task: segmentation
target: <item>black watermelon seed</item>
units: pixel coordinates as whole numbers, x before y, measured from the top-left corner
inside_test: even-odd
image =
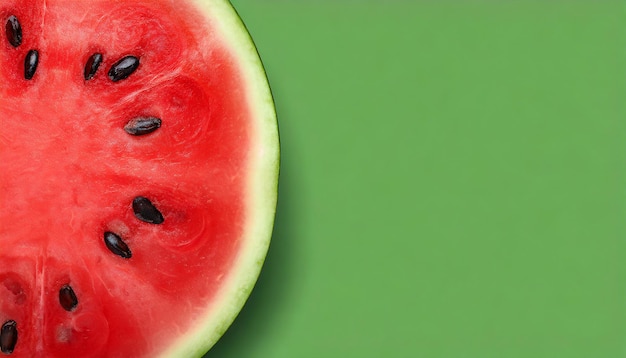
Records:
[[[126,259],[131,258],[132,254],[126,243],[122,239],[121,237],[111,232],[104,232],[104,241],[108,249],[113,253]]]
[[[132,56],[126,56],[121,59],[114,64],[113,64],[108,73],[108,77],[114,82],[116,82],[125,79],[131,75],[138,68],[139,64],[139,58]]]
[[[12,14],[7,20],[7,22],[5,26],[6,34],[8,40],[11,45],[16,48],[21,45],[22,41],[22,30],[21,25],[17,18]]]
[[[25,79],[30,80],[32,79],[35,74],[38,65],[39,59],[39,54],[37,50],[30,50],[26,56],[25,60],[24,65],[25,72],[24,73]]]
[[[160,128],[162,122],[161,119],[154,117],[139,117],[131,120],[125,125],[124,130],[129,134],[136,136],[148,134]]]
[[[98,53],[94,53],[88,60],[85,66],[84,71],[84,80],[88,80],[92,79],[95,75],[101,63],[103,58],[102,54]]]
[[[144,197],[139,196],[133,199],[132,206],[135,216],[140,220],[148,223],[157,224],[163,224],[164,219],[160,211],[152,204],[150,200]]]
[[[1,353],[10,354],[13,352],[17,342],[18,338],[17,323],[13,320],[7,320],[2,326],[0,332],[0,350],[3,352]]]
[[[59,301],[62,307],[67,311],[72,311],[76,308],[78,304],[78,300],[76,295],[72,288],[69,284],[65,284],[67,285],[62,286],[59,292]]]

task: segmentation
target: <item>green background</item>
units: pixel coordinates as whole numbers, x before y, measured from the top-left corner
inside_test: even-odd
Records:
[[[257,287],[235,323],[207,358],[332,358],[339,357],[512,358],[626,358],[626,4],[622,1],[320,1],[232,0],[258,44],[275,96],[281,133],[282,157],[278,212],[272,246]]]

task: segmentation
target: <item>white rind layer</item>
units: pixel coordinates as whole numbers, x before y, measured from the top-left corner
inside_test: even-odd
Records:
[[[246,210],[245,226],[239,252],[228,278],[224,278],[225,285],[221,287],[212,304],[205,313],[205,318],[200,320],[202,324],[195,328],[180,339],[174,346],[162,353],[160,357],[199,357],[212,347],[228,328],[242,308],[252,290],[259,275],[270,243],[277,200],[277,188],[279,165],[279,141],[276,115],[272,96],[263,67],[255,46],[240,18],[228,0],[190,0],[209,20],[233,56],[241,73],[252,119],[252,125],[247,173]]]

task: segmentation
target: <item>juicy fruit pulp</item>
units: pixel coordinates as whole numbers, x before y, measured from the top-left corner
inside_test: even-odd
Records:
[[[0,4],[0,20],[6,22],[4,39],[0,37],[0,243],[0,350],[15,357],[129,357],[152,356],[179,342],[184,335],[206,325],[221,331],[238,309],[222,288],[232,281],[241,280],[229,293],[248,289],[256,275],[233,274],[240,265],[257,269],[266,248],[265,238],[255,244],[257,252],[241,258],[244,247],[253,246],[249,241],[250,203],[250,170],[256,143],[255,105],[251,103],[250,86],[236,54],[223,39],[218,20],[211,18],[210,5],[200,12],[192,3],[163,0],[126,1],[12,0]],[[220,322],[205,323],[221,305],[234,312],[219,316]],[[276,160],[272,143],[265,152],[268,163]],[[270,194],[264,208],[272,208],[275,198]],[[220,1],[208,1],[217,8],[226,6]]]

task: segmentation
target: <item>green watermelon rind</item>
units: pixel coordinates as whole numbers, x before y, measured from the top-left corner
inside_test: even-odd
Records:
[[[210,20],[220,32],[219,36],[232,52],[241,69],[254,121],[252,130],[248,171],[246,199],[246,224],[242,238],[241,247],[230,274],[224,279],[224,283],[199,325],[190,332],[185,334],[169,349],[162,353],[161,357],[198,357],[203,355],[213,346],[229,327],[243,307],[255,284],[262,268],[270,243],[276,208],[280,157],[280,148],[276,115],[273,98],[264,69],[256,48],[245,26],[229,0],[191,0]]]

